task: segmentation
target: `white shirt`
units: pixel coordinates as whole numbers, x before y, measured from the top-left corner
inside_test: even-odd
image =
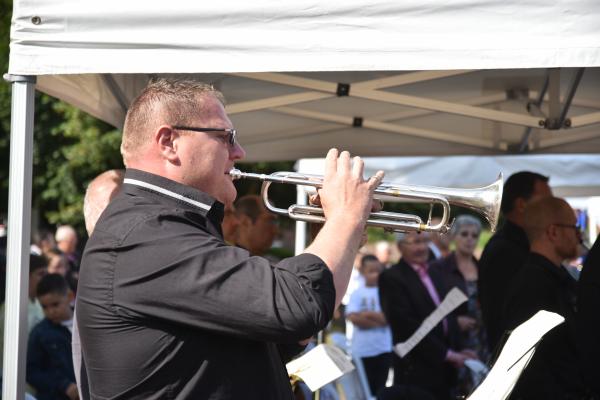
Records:
[[[391,329],[387,326],[371,328],[361,328],[354,325],[351,346],[351,352],[354,357],[372,357],[384,353],[391,352],[392,348],[392,340]],[[379,299],[378,286],[368,287],[363,285],[355,290],[350,297],[350,300],[346,308],[346,317],[350,314],[365,311],[369,311],[382,312]]]

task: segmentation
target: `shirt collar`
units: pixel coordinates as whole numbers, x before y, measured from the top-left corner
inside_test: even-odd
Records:
[[[162,176],[156,175],[145,171],[134,169],[127,169],[125,173],[124,182],[125,185],[154,193],[161,196],[167,197],[179,203],[195,209],[205,216],[212,217],[222,221],[224,211],[224,205],[209,195],[199,190],[187,185],[182,184]]]
[[[428,271],[429,267],[427,263],[422,264],[410,263],[409,264],[414,270],[414,271],[418,273],[422,268],[426,271]]]
[[[531,252],[529,256],[531,261],[541,266],[544,270],[548,272],[553,276],[559,281],[569,284],[575,281],[562,265],[556,265],[543,255],[533,252]]]

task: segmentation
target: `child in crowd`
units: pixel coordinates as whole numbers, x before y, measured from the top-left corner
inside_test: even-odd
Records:
[[[364,284],[356,289],[352,294],[346,309],[346,317],[354,325],[351,346],[351,351],[354,358],[361,358],[367,377],[372,394],[376,395],[385,385],[392,359],[392,341],[391,332],[380,306],[378,287],[379,274],[383,271],[383,266],[374,255],[366,255],[362,258],[359,270],[364,279]]]
[[[36,297],[36,291],[38,283],[47,272],[47,261],[45,257],[34,254],[30,254],[29,263],[29,284],[28,323],[28,332],[30,332],[39,322],[43,320],[44,316],[41,305],[39,303]],[[4,325],[5,311],[5,304],[2,300],[0,307],[0,360],[3,356]],[[0,364],[0,376],[2,367]]]
[[[38,285],[36,294],[44,312],[45,319],[35,326],[30,335],[29,339],[27,357],[27,382],[37,390],[36,399],[41,400],[74,400],[79,399],[75,379],[72,359],[71,344],[73,317],[73,311],[70,305],[73,299],[73,293],[64,277],[58,274],[48,274],[41,279]]]

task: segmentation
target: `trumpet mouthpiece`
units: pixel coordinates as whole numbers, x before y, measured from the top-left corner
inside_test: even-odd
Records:
[[[227,173],[231,176],[232,180],[236,180],[241,178],[242,177],[242,173],[239,169],[233,168]]]

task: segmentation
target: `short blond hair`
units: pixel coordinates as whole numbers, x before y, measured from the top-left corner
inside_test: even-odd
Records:
[[[194,120],[192,116],[202,113],[203,97],[212,95],[224,105],[225,101],[224,96],[210,84],[187,79],[165,78],[157,78],[151,80],[129,107],[124,123],[121,150],[125,165],[129,159],[135,157],[137,150],[143,148],[151,139],[154,129],[161,124],[182,125],[188,125]]]

